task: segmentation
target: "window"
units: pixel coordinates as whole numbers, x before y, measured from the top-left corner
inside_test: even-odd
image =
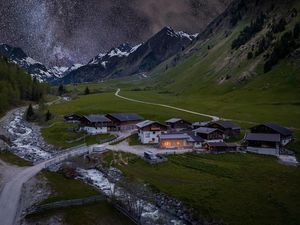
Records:
[[[145,138],[150,138],[150,133],[146,132],[148,133],[145,133]]]

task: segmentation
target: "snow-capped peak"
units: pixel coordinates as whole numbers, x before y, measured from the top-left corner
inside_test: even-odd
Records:
[[[182,31],[177,32],[175,33],[182,38],[187,38],[192,41],[194,39],[199,35],[198,33],[194,34],[191,35]]]

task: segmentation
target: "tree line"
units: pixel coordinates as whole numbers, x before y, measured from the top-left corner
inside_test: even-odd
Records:
[[[267,16],[263,13],[261,13],[253,22],[252,20],[250,25],[245,27],[240,33],[238,37],[234,40],[233,40],[231,48],[233,49],[237,49],[241,46],[245,44],[253,37],[259,32],[263,29],[266,17]]]
[[[30,101],[37,102],[41,100],[44,96],[44,94],[48,91],[48,87],[46,84],[40,83],[37,79],[33,79],[31,76],[21,69],[16,65],[9,63],[7,59],[0,56],[0,114],[2,114],[11,108],[18,105],[23,101]]]
[[[292,31],[288,31],[283,34],[280,39],[276,42],[274,47],[269,57],[265,63],[264,68],[264,73],[269,72],[272,68],[274,66],[282,59],[283,59],[291,53],[300,46],[299,40],[300,32],[300,23],[297,23]]]

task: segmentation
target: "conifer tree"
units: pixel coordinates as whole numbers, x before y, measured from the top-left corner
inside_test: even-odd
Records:
[[[26,112],[26,120],[28,121],[32,120],[32,119],[34,115],[35,114],[33,109],[32,104],[30,104]]]

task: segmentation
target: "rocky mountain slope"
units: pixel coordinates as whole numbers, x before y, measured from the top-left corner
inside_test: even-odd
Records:
[[[267,1],[251,1],[237,0],[232,3],[225,12],[218,17],[198,36],[198,40],[194,42],[178,55],[166,61],[152,73],[147,83],[176,93],[199,93],[215,91],[216,92],[232,91],[246,86],[252,82],[263,83],[267,80],[273,88],[277,85],[282,88],[286,86],[290,92],[296,92],[295,86],[291,87],[289,80],[299,80],[292,71],[299,71],[299,57],[297,60],[300,44],[300,2],[291,0],[282,2],[269,0]],[[276,74],[282,69],[286,76],[292,77],[267,76],[270,74]],[[211,89],[212,85],[216,88]]]
[[[170,27],[165,27],[146,42],[133,47],[126,43],[112,49],[108,52],[104,54],[100,54],[90,61],[87,65],[83,66],[78,69],[71,72],[62,79],[64,83],[73,83],[90,82],[106,80],[112,78],[117,78],[139,73],[141,74],[145,74],[170,57],[182,51],[196,39],[197,35],[192,35],[182,32],[176,32]]]

